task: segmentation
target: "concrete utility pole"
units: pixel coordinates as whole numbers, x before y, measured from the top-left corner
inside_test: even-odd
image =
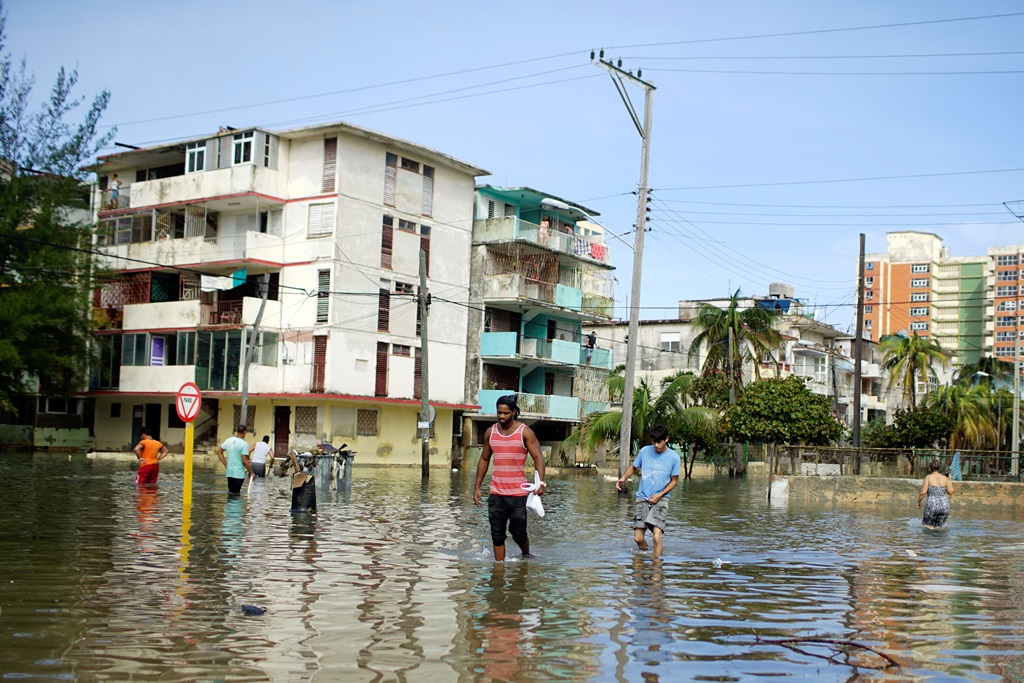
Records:
[[[255,425],[248,425],[247,417],[249,373],[251,363],[254,356],[262,318],[268,298],[269,292],[270,273],[265,273],[261,284],[262,288],[261,302],[253,328],[252,335],[248,341],[241,381],[241,397],[240,420],[251,430],[255,430]],[[237,425],[232,425],[233,431]]]
[[[421,476],[423,480],[429,478],[429,443],[431,418],[429,401],[428,380],[428,311],[428,297],[426,277],[426,252],[420,249],[419,256],[419,302],[421,337],[421,408],[418,427],[421,433]]]
[[[854,469],[855,474],[860,474],[860,459],[861,399],[862,365],[863,347],[862,340],[864,321],[864,285],[865,249],[865,234],[861,232],[859,244],[857,303],[857,316],[856,333],[854,341],[854,376],[853,399],[852,444],[857,451],[855,456]]]
[[[1020,290],[1018,296],[1015,314],[1015,326],[1014,365],[1012,443],[1011,476],[1020,477],[1020,376],[1021,372],[1020,355]],[[1024,200],[1009,202],[1004,202],[1004,207],[1024,223]],[[1018,257],[1018,268],[1023,265]]]
[[[641,79],[641,70],[634,76],[631,71],[622,71],[620,59],[616,65],[604,60],[604,50],[597,60],[591,52],[591,58],[595,65],[608,72],[642,139],[642,147],[633,266],[629,316],[627,355],[623,389],[619,452],[619,477],[624,474],[632,459],[632,419],[636,361],[639,342],[638,324],[641,284],[643,250],[649,189],[648,178],[654,85]],[[642,125],[628,95],[625,81],[642,88],[645,94],[644,111],[644,120]]]

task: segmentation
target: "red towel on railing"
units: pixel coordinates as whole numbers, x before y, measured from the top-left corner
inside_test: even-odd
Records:
[[[590,242],[590,250],[591,256],[595,259],[599,260],[603,260],[604,256],[604,244],[595,242]]]

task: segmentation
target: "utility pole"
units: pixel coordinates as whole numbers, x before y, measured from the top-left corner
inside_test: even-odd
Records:
[[[632,429],[633,395],[635,380],[635,370],[639,340],[638,325],[644,240],[649,189],[648,178],[654,85],[641,79],[641,70],[634,76],[631,71],[623,71],[621,59],[615,65],[605,59],[602,49],[598,58],[591,52],[591,62],[609,73],[616,88],[642,139],[642,148],[633,264],[629,316],[627,355],[623,389],[619,452],[619,478],[624,474],[632,459]],[[642,125],[626,90],[626,81],[643,89],[645,94],[644,111],[644,120]]]
[[[865,251],[865,233],[860,233],[859,245],[857,304],[857,315],[856,332],[854,342],[854,376],[853,401],[852,444],[855,450],[854,471],[856,475],[860,473],[860,457],[861,403],[862,362],[863,350],[862,338],[864,325],[864,281]]]
[[[429,442],[431,418],[429,401],[428,380],[428,366],[428,331],[429,295],[427,291],[426,272],[426,252],[421,249],[419,253],[419,302],[421,337],[421,408],[418,426],[421,432],[421,479],[429,479]]]
[[[1017,304],[1015,308],[1015,323],[1014,368],[1012,442],[1011,475],[1019,478],[1020,474],[1020,376],[1021,372],[1020,355],[1020,291],[1018,290]],[[1024,223],[1024,200],[1009,202],[1004,202],[1004,207]],[[1018,269],[1021,264],[1020,251],[1018,247]]]
[[[254,430],[256,426],[247,424],[248,393],[249,375],[250,366],[254,355],[262,318],[268,298],[269,292],[270,273],[265,273],[261,285],[262,289],[261,302],[253,328],[251,336],[248,341],[244,363],[244,367],[241,382],[241,398],[240,419],[249,429]],[[233,425],[232,429],[238,426]]]

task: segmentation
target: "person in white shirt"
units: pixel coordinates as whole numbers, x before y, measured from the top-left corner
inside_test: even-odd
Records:
[[[265,435],[262,440],[255,443],[250,449],[250,466],[254,476],[266,476],[267,464],[268,456],[270,456],[271,448],[269,444],[270,439],[270,435]]]

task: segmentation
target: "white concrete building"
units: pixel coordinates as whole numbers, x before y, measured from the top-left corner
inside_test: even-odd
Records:
[[[271,433],[276,453],[326,440],[355,447],[358,463],[411,464],[421,460],[416,424],[420,401],[419,253],[427,253],[427,287],[433,296],[429,314],[429,361],[432,368],[429,397],[437,413],[431,441],[431,464],[450,463],[456,412],[476,407],[465,403],[465,363],[475,178],[487,171],[431,149],[344,122],[275,132],[259,129],[233,130],[100,158],[96,247],[107,256],[97,264],[115,275],[96,291],[93,300],[101,362],[93,374],[90,395],[96,399],[96,447],[123,448],[134,442],[143,422],[169,444],[181,443],[184,428],[175,415],[172,398],[182,382],[195,381],[203,392],[204,408],[197,422],[197,439],[222,440],[240,419],[240,394],[247,344],[256,337],[249,379],[249,413],[244,420],[258,438]],[[115,198],[111,188],[115,173],[120,184]]]

